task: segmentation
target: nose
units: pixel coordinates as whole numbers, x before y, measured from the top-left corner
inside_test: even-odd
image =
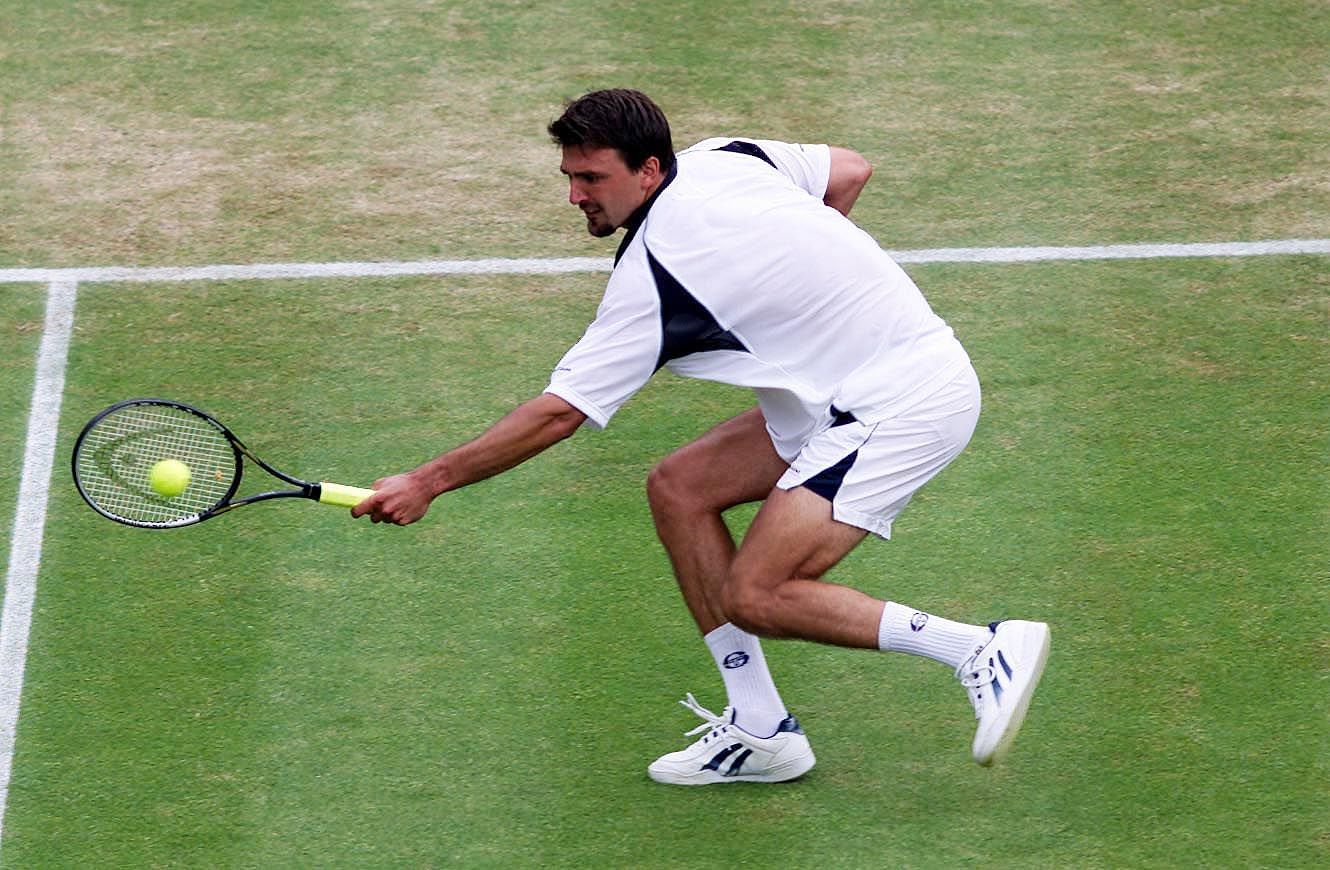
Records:
[[[570,182],[569,187],[569,194],[568,198],[571,205],[578,206],[587,199],[585,192],[581,190],[576,182]]]

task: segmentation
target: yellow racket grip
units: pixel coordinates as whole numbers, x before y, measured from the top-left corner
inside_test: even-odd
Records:
[[[373,493],[373,490],[325,482],[320,482],[320,503],[349,508],[354,507],[361,501]]]

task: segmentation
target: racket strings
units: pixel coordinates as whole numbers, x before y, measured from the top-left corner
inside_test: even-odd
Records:
[[[224,433],[205,419],[185,409],[170,405],[133,405],[109,413],[88,430],[80,445],[75,467],[79,485],[89,500],[103,512],[135,523],[167,524],[199,514],[226,499],[239,469],[234,450]],[[180,461],[189,468],[190,481],[181,494],[169,497],[154,491],[148,477],[155,464],[168,458]]]

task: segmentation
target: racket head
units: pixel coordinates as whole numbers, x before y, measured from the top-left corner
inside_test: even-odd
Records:
[[[76,440],[72,458],[73,479],[81,496],[98,513],[117,522],[141,528],[172,528],[200,522],[228,504],[240,485],[243,469],[241,447],[226,427],[201,410],[170,400],[142,398],[120,402],[101,411],[86,425]],[[152,466],[165,459],[176,459],[189,467],[190,480],[183,492],[173,498],[157,493],[148,481]]]

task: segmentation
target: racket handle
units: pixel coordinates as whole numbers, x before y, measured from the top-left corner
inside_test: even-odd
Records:
[[[361,501],[373,493],[373,490],[325,482],[320,482],[320,503],[349,508],[355,506]]]

